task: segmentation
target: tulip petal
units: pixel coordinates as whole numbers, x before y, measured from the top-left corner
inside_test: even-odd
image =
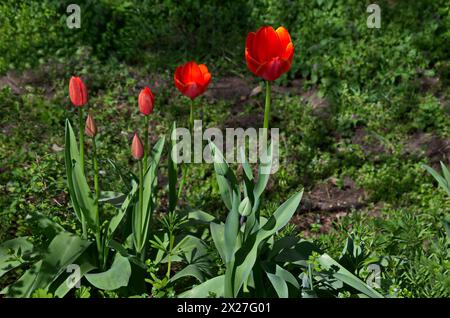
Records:
[[[278,28],[277,28],[276,32],[280,40],[281,46],[283,50],[283,51],[287,49],[288,44],[292,42],[291,39],[289,32],[283,27],[281,26]]]
[[[259,72],[261,77],[269,81],[273,81],[280,77],[282,75],[285,68],[285,64],[284,66],[285,61],[283,61],[279,58],[274,58],[269,62],[265,64],[260,68]]]
[[[182,74],[182,82],[186,84],[187,84],[191,82],[195,82],[197,83],[203,80],[203,75],[199,67],[195,62],[192,61],[185,64],[184,67]]]
[[[253,49],[255,53],[254,57],[260,62],[264,62],[268,61],[272,58],[276,57],[280,57],[283,51],[281,45],[280,39],[274,29],[270,26],[266,26],[259,29],[256,34],[255,38],[253,41]]]
[[[281,57],[283,58],[281,59],[288,60],[291,64],[292,62],[292,61],[294,53],[294,47],[292,43],[289,43]]]
[[[253,53],[253,44],[256,33],[254,32],[250,32],[247,36],[246,40],[245,49],[246,53],[248,51],[251,56]]]
[[[248,67],[252,73],[258,76],[257,71],[259,67],[260,69],[261,64],[258,62],[251,56],[249,51],[247,50],[246,49],[245,56]]]

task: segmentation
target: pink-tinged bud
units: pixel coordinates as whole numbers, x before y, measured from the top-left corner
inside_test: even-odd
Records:
[[[92,113],[89,113],[86,120],[85,129],[85,134],[90,137],[93,138],[96,136],[97,132],[97,127],[95,123],[94,119],[91,114]]]
[[[147,116],[153,112],[154,100],[154,96],[151,91],[148,87],[144,87],[146,88],[142,89],[139,95],[138,100],[139,110],[142,114]]]
[[[81,78],[72,76],[70,80],[69,87],[69,94],[72,104],[78,107],[84,106],[87,103],[88,99],[88,95],[86,87],[81,79]]]
[[[144,152],[143,145],[136,132],[133,137],[131,149],[132,155],[136,160],[141,160],[143,156]]]

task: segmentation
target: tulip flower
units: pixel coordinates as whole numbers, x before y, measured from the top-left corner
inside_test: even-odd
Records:
[[[88,97],[87,90],[84,83],[83,82],[79,77],[72,76],[70,80],[69,87],[69,93],[72,104],[76,106],[77,107],[81,107],[85,105],[88,101]]]
[[[148,135],[149,115],[153,112],[154,100],[154,96],[149,87],[144,87],[146,88],[142,89],[139,95],[138,100],[139,111],[145,116],[145,128],[144,133],[145,131],[144,148],[144,161],[143,168],[145,172],[147,170],[148,160]]]
[[[287,30],[281,26],[276,31],[270,26],[263,26],[256,32],[250,32],[247,37],[245,48],[245,56],[248,68],[257,76],[269,81],[274,81],[289,70],[292,63],[294,52],[294,46]]]
[[[182,94],[188,97],[192,100],[198,96],[204,93],[211,80],[211,75],[209,72],[207,67],[203,64],[197,65],[194,61],[190,61],[183,65],[177,67],[174,76],[175,85]]]
[[[92,138],[94,138],[97,134],[97,127],[95,123],[94,119],[90,113],[89,113],[86,121],[85,128],[85,134]]]
[[[146,116],[150,115],[153,111],[154,100],[154,96],[149,88],[150,87],[144,87],[146,88],[142,89],[139,95],[138,100],[139,111],[144,115]]]
[[[256,32],[250,32],[247,37],[245,47],[245,56],[248,68],[257,76],[263,78],[266,82],[266,94],[263,130],[264,132],[263,141],[266,142],[267,138],[267,128],[268,130],[270,108],[271,82],[275,80],[290,69],[292,63],[294,52],[294,46],[287,30],[282,26],[275,30],[270,26],[263,26]]]
[[[135,133],[132,141],[131,152],[133,157],[137,160],[141,160],[143,156],[143,146],[141,141],[137,133]]]
[[[84,125],[83,114],[83,110],[82,106],[88,103],[88,95],[86,87],[82,80],[78,77],[72,76],[69,83],[69,96],[72,104],[78,107],[79,120],[79,124],[80,150],[80,165],[83,172],[85,167],[84,160],[84,132],[85,130]]]

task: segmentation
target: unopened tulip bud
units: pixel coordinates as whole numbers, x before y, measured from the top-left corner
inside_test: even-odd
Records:
[[[137,160],[141,160],[143,156],[144,152],[143,145],[137,134],[138,133],[135,133],[132,141],[131,152],[133,157]]]
[[[85,130],[85,134],[90,137],[93,138],[97,135],[97,127],[94,120],[93,116],[89,113],[86,120]]]
[[[242,202],[239,204],[238,211],[241,216],[246,217],[250,215],[252,211],[252,206],[248,197],[245,197]]]
[[[139,110],[142,114],[147,116],[153,112],[154,98],[154,96],[151,91],[148,87],[145,87],[140,93],[138,98],[138,102]]]

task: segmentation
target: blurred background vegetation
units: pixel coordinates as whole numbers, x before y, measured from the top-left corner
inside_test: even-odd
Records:
[[[381,8],[381,29],[367,29],[367,7],[372,1],[350,0],[313,0],[309,1],[279,0],[244,1],[118,0],[76,1],[81,6],[81,29],[70,29],[66,27],[67,5],[75,1],[44,0],[40,1],[4,0],[0,3],[0,217],[0,241],[18,235],[37,234],[26,222],[26,214],[38,212],[51,216],[68,228],[76,229],[67,194],[62,153],[64,118],[73,116],[68,97],[67,86],[71,75],[81,75],[89,87],[90,101],[101,132],[99,144],[103,157],[104,187],[117,182],[117,176],[109,174],[106,158],[110,156],[124,165],[133,164],[129,154],[129,142],[133,131],[141,126],[137,112],[137,94],[145,84],[156,91],[156,110],[152,118],[152,139],[167,132],[171,121],[185,122],[188,111],[187,102],[173,89],[172,76],[177,64],[193,59],[208,65],[213,75],[211,88],[203,101],[207,126],[237,127],[259,126],[262,122],[262,95],[255,90],[259,83],[246,68],[243,52],[247,33],[264,24],[283,25],[290,31],[296,50],[292,69],[278,81],[275,89],[271,124],[281,128],[281,168],[272,179],[266,199],[268,214],[291,193],[303,187],[307,190],[302,206],[287,231],[297,231],[299,236],[314,240],[335,256],[339,254],[348,235],[353,235],[370,251],[364,262],[381,264],[383,292],[398,297],[450,297],[450,248],[442,221],[450,211],[450,201],[421,166],[425,163],[436,167],[440,160],[448,165],[450,157],[449,82],[450,4],[443,0],[403,0],[375,1]],[[185,195],[185,203],[222,216],[225,211],[221,204],[210,165],[196,165]]]

